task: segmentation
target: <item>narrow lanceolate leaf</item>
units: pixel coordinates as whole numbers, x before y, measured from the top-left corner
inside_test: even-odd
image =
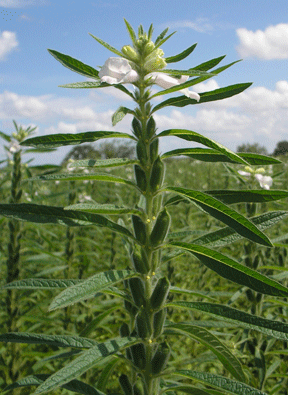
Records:
[[[188,141],[193,141],[209,147],[214,149],[236,162],[247,165],[247,162],[238,155],[233,152],[224,146],[211,139],[208,138],[196,132],[184,129],[169,129],[160,133],[157,137],[175,136]]]
[[[105,217],[101,215],[79,211],[65,210],[61,207],[45,206],[46,205],[27,204],[24,203],[20,204],[0,204],[0,215],[16,219],[37,223],[56,223],[69,226],[84,226],[93,225],[102,227],[106,227],[116,232],[134,239],[134,237],[128,229],[111,221]]]
[[[68,55],[66,55],[54,50],[48,49],[49,53],[57,60],[63,65],[73,71],[90,78],[99,79],[98,75],[99,73],[97,70],[92,67],[87,65],[80,61]]]
[[[11,137],[3,132],[1,130],[0,132],[0,137],[1,137],[8,142],[11,142]]]
[[[229,227],[224,228],[213,232],[210,232],[196,239],[192,240],[192,244],[204,245],[208,244],[212,247],[220,247],[242,239],[242,236],[237,233],[233,229]],[[274,212],[269,212],[256,217],[250,218],[251,222],[252,222],[262,231],[274,225],[278,222],[283,219],[288,215],[288,211],[278,211]]]
[[[227,370],[238,380],[245,382],[245,376],[241,365],[239,361],[221,341],[215,336],[208,331],[206,329],[191,325],[182,323],[176,324],[172,324],[167,326],[164,332],[165,334],[176,333],[182,334],[202,343],[212,351]]]
[[[137,39],[134,30],[128,21],[124,18],[124,23],[125,21],[126,27],[127,29],[131,39],[134,44],[135,44]]]
[[[288,296],[288,289],[276,281],[252,269],[241,264],[217,251],[212,250],[202,246],[188,243],[172,242],[166,246],[171,246],[186,250],[196,256],[202,263],[221,276],[238,284],[246,286],[258,292],[265,294],[277,296]]]
[[[138,189],[138,188],[134,182],[124,179],[121,177],[112,175],[105,173],[91,173],[87,174],[83,173],[77,174],[73,173],[69,172],[71,173],[54,174],[46,175],[42,175],[30,178],[29,181],[48,180],[54,180],[52,181],[59,180],[68,181],[87,180],[91,180],[107,182],[119,183],[128,185]]]
[[[163,159],[170,157],[179,156],[183,155],[193,159],[202,161],[207,162],[221,162],[236,163],[238,162],[224,155],[215,149],[199,148],[184,148],[182,149],[176,149],[165,153],[160,157]],[[274,158],[267,156],[258,154],[242,153],[237,153],[237,155],[243,159],[251,165],[259,165],[278,164],[282,163],[282,162]]]
[[[262,190],[215,190],[205,191],[205,193],[211,195],[226,204],[230,204],[244,202],[266,202],[278,200],[288,197],[288,191],[280,190],[266,190],[260,189]]]
[[[180,301],[178,302],[171,302],[167,304],[167,307],[172,307],[200,311],[216,318],[235,325],[235,327],[240,327],[248,329],[252,329],[265,334],[266,336],[270,336],[278,339],[288,341],[288,324],[279,321],[275,321],[255,316],[239,310],[223,305],[204,302],[192,302]]]
[[[194,44],[185,50],[178,54],[173,56],[167,57],[165,59],[166,63],[175,63],[184,59],[188,56],[193,52],[197,45],[197,43]]]
[[[185,96],[185,95],[177,97],[172,98],[164,101],[157,105],[153,108],[152,113],[157,111],[162,108],[169,106],[183,107],[189,105],[205,103],[206,102],[220,100],[231,97],[235,95],[240,93],[248,88],[252,83],[245,83],[243,84],[237,84],[207,92],[200,93],[200,101],[198,102]],[[151,97],[157,96],[156,94]],[[198,77],[201,78],[206,78],[204,77]],[[158,93],[165,92],[162,91]],[[174,88],[169,88],[172,89]],[[169,93],[171,92],[166,92]]]
[[[49,378],[50,374],[37,374],[28,376],[21,379],[6,387],[3,391],[8,391],[22,387],[30,386],[34,385],[38,386],[42,384],[45,380]],[[61,387],[70,391],[74,392],[78,394],[89,395],[105,395],[104,393],[89,385],[78,380],[72,380]]]
[[[134,115],[135,114],[134,111],[128,108],[121,106],[120,106],[112,116],[112,125],[114,126],[124,118],[127,113]]]
[[[174,187],[168,187],[164,190],[172,191],[187,198],[198,205],[202,209],[217,219],[221,221],[233,229],[242,236],[257,243],[270,247],[273,246],[268,237],[262,232],[250,221],[242,215],[228,206],[216,199],[204,193],[197,191],[190,190],[182,188]]]
[[[78,82],[61,85],[59,85],[59,87],[77,89],[88,89],[97,88],[106,87],[106,84],[102,84],[99,79],[99,81],[90,81]]]
[[[161,69],[163,70],[159,71],[172,76],[186,75],[191,76],[211,76],[211,77],[215,75],[215,74],[200,70],[192,69],[187,70],[165,69]],[[182,89],[181,87],[180,89]],[[182,84],[181,85],[182,87]]]
[[[236,395],[268,395],[263,392],[244,383],[237,381],[221,376],[209,373],[195,371],[183,370],[178,370],[173,373],[172,372],[173,376],[183,377],[192,379],[206,385],[211,386],[214,388],[223,390]]]
[[[49,309],[50,311],[59,308],[65,307],[85,299],[91,298],[98,292],[122,281],[127,278],[131,277],[135,274],[133,271],[125,270],[111,270],[99,273],[78,284],[72,286],[66,289],[59,294],[52,302]]]
[[[18,280],[7,284],[1,287],[0,289],[47,289],[62,288],[66,288],[84,281],[85,280],[73,279],[44,279],[34,278],[30,278],[28,279]]]
[[[199,388],[187,385],[176,385],[168,388],[163,391],[163,393],[169,392],[169,395],[175,394],[175,390],[177,394],[178,392],[179,390],[180,392],[181,393],[185,393],[193,395],[218,395],[216,394],[212,393],[211,391],[207,392]],[[224,394],[219,394],[219,395],[223,395]],[[172,391],[173,389],[173,393]]]
[[[21,142],[21,145],[28,146],[38,147],[43,148],[53,148],[61,146],[81,144],[96,141],[100,139],[109,138],[126,138],[135,139],[129,134],[111,131],[89,131],[89,132],[74,134],[66,133],[68,134],[55,134],[38,137],[31,138]]]
[[[35,395],[53,390],[69,382],[84,373],[92,367],[98,364],[103,362],[104,358],[108,357],[132,345],[138,341],[138,339],[132,338],[126,337],[128,338],[116,338],[112,340],[107,341],[95,346],[84,352],[77,358],[63,368],[58,371],[54,374],[49,377],[44,383],[39,386],[35,392]]]
[[[119,51],[113,47],[109,44],[105,42],[101,39],[97,37],[90,33],[88,34],[92,37],[99,43],[112,52],[116,54],[121,57],[123,57],[123,54]]]
[[[32,333],[23,333],[19,332],[15,333],[11,333],[1,334],[0,337],[0,342],[24,343],[29,344],[43,344],[51,346],[64,347],[86,348],[90,348],[98,344],[98,342],[92,339],[77,336],[59,335],[51,335]]]
[[[69,163],[69,168],[88,167],[104,168],[111,167],[116,167],[128,165],[138,163],[138,160],[123,158],[112,158],[110,159],[99,159],[95,160],[93,159],[79,160]]]
[[[86,211],[94,213],[105,214],[113,215],[124,214],[142,214],[140,210],[130,208],[121,206],[118,206],[110,204],[96,204],[82,203],[78,203],[80,204],[76,204],[69,206],[65,207],[65,210],[75,210]]]

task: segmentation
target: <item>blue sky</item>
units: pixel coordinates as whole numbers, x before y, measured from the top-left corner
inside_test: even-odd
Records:
[[[0,130],[10,135],[14,130],[13,119],[24,127],[37,126],[37,136],[52,133],[76,133],[95,130],[117,130],[129,133],[131,119],[128,115],[113,129],[110,116],[121,104],[133,108],[133,102],[128,100],[113,87],[99,90],[76,90],[59,88],[58,85],[74,82],[85,81],[84,77],[65,68],[48,53],[47,48],[53,49],[76,58],[94,67],[103,65],[106,59],[113,54],[96,42],[88,33],[95,35],[119,49],[130,42],[123,19],[125,17],[136,30],[141,22],[146,30],[153,22],[155,38],[166,26],[177,33],[161,47],[167,57],[178,53],[197,42],[197,49],[181,63],[175,64],[175,68],[189,68],[215,57],[227,54],[220,66],[238,59],[244,60],[216,77],[194,87],[198,93],[241,82],[254,82],[251,88],[236,97],[218,102],[186,107],[182,109],[170,107],[158,112],[155,116],[159,131],[169,128],[186,128],[203,134],[234,150],[242,143],[261,143],[272,153],[278,141],[288,140],[288,15],[287,0],[278,0],[273,3],[269,0],[206,0],[198,1],[146,0],[142,2],[107,0],[96,1],[0,0]],[[37,162],[59,163],[70,147],[58,150],[56,154],[38,157]],[[181,140],[162,140],[161,151],[193,145]],[[0,159],[6,157],[0,144]]]

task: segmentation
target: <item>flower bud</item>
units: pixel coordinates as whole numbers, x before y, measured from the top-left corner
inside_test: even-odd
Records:
[[[127,45],[122,47],[122,52],[125,56],[125,57],[134,62],[140,61],[139,60],[139,56],[137,52],[131,46]]]
[[[144,55],[146,56],[148,55],[154,50],[155,46],[153,42],[152,41],[148,41],[145,46],[144,49]]]

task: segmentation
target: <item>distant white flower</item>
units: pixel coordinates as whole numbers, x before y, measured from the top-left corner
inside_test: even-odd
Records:
[[[259,183],[261,188],[268,190],[269,190],[273,182],[273,181],[272,177],[263,175],[263,171],[264,173],[266,169],[260,168],[255,171],[249,167],[247,165],[245,168],[246,171],[239,170],[238,173],[243,176],[248,177],[252,176],[252,175],[256,178]]]
[[[99,72],[99,75],[101,82],[105,82],[109,84],[114,84],[131,83],[135,82],[139,79],[139,75],[136,71],[132,69],[127,59],[123,58],[109,57]],[[152,82],[165,89],[168,89],[183,83],[187,81],[188,76],[183,76],[179,79],[175,78],[163,73],[159,72],[152,72],[147,75],[145,79],[151,79]],[[200,96],[196,93],[191,91],[187,88],[179,91],[188,97],[200,101]]]
[[[19,152],[21,148],[18,142],[19,141],[14,140],[10,142],[10,146],[9,149],[10,153],[15,154],[13,153]]]

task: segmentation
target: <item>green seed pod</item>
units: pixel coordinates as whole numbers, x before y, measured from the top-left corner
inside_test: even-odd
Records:
[[[155,139],[154,139],[150,145],[149,149],[150,151],[150,159],[151,163],[155,163],[154,162],[158,156],[159,143],[159,139],[157,138]]]
[[[145,303],[145,293],[144,286],[142,280],[138,277],[133,277],[128,280],[132,298],[136,306],[140,307],[144,305]]]
[[[120,328],[119,333],[120,331],[120,336],[123,337],[127,337],[131,334],[130,333],[129,327],[127,323],[123,323]]]
[[[136,314],[138,310],[137,307],[136,307],[130,302],[125,299],[124,302],[124,306],[125,308],[132,317],[134,317]]]
[[[170,283],[167,277],[163,277],[158,280],[158,281],[154,289],[150,299],[150,305],[152,309],[157,311],[161,309],[163,306],[169,293]]]
[[[147,186],[146,175],[143,169],[138,165],[134,165],[134,172],[135,176],[136,184],[140,189],[143,192],[145,192],[147,188]]]
[[[136,238],[142,245],[146,244],[147,235],[146,226],[146,225],[139,216],[135,215],[132,215],[132,220],[134,232]]]
[[[129,347],[131,348],[132,360],[135,366],[141,370],[144,370],[146,365],[146,356],[145,347],[143,343],[139,343]]]
[[[138,141],[136,147],[137,157],[142,165],[145,166],[147,165],[148,159],[147,149],[146,145],[142,139]]]
[[[153,321],[153,338],[155,339],[161,335],[163,331],[164,327],[164,325],[167,313],[167,309],[165,308],[158,311],[158,312],[154,314]]]
[[[145,252],[140,246],[136,245],[133,252],[132,257],[133,267],[136,272],[143,274],[147,274],[149,271],[150,270],[148,261],[147,256]]]
[[[156,124],[154,118],[151,116],[148,121],[147,124],[146,129],[147,137],[150,138],[155,135],[156,131]]]
[[[152,167],[150,179],[150,188],[151,192],[155,192],[162,186],[164,178],[165,172],[165,166],[163,162],[160,158],[160,156],[158,156],[154,163]]]
[[[129,379],[127,375],[123,374],[119,377],[119,382],[122,389],[125,395],[131,395],[133,394],[132,390],[133,392],[132,386]]]
[[[158,246],[159,245],[164,242],[166,236],[169,230],[171,219],[169,214],[166,209],[162,210],[158,216],[150,236],[150,245],[154,247]]]
[[[135,117],[134,117],[132,121],[132,129],[134,130],[132,130],[135,136],[139,138],[142,136],[142,126],[139,120]]]
[[[141,387],[137,384],[134,384],[133,389],[133,395],[144,395],[143,388],[139,388]]]
[[[147,313],[146,309],[141,309],[136,317],[135,326],[138,336],[142,339],[150,338],[152,333],[152,329],[150,323],[149,317]]]
[[[169,346],[166,342],[162,342],[159,346],[151,362],[151,370],[153,375],[157,375],[162,372],[165,368],[169,359],[171,352],[171,350]]]

